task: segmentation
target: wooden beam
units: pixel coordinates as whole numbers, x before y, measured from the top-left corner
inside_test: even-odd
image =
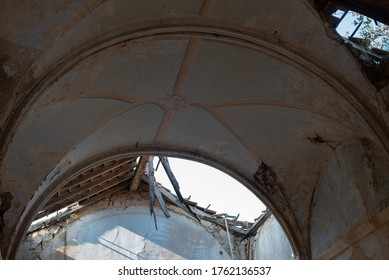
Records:
[[[212,217],[206,216],[201,217],[220,226],[224,228],[226,228],[225,222],[223,218],[217,218],[210,216]],[[230,220],[227,220],[229,228],[229,230],[234,231],[235,234],[239,234],[243,236],[247,233],[247,232],[241,229],[237,228],[234,224],[230,224],[229,221]]]
[[[61,194],[53,197],[46,203],[45,207],[55,204],[60,201],[65,200],[63,199],[68,199],[87,189],[92,188],[97,185],[99,185],[116,177],[118,177],[125,174],[132,170],[135,166],[136,165],[125,165],[111,173],[106,174],[101,176],[98,180],[90,182],[87,184],[82,186],[80,185],[73,186],[72,188],[66,188],[67,192]],[[93,177],[96,178],[98,177]]]
[[[155,157],[151,156],[148,158],[147,171],[147,175],[149,179],[149,200],[150,214],[153,216],[156,230],[158,230],[156,219],[156,215],[154,211],[155,199],[155,186],[156,182],[154,174],[154,170],[153,163],[154,158]]]
[[[63,218],[64,216],[68,216],[72,213],[79,210],[84,207],[94,203],[106,197],[111,195],[116,192],[120,191],[128,187],[128,186],[127,182],[122,183],[104,191],[90,198],[84,200],[80,202],[78,206],[75,206],[68,210],[58,217],[54,217],[49,220],[44,222],[46,224],[51,224],[55,220]],[[36,220],[48,215],[54,212],[67,206],[69,205],[67,204],[65,205],[58,205],[58,207],[52,208],[39,213],[34,220]],[[32,226],[28,229],[28,232],[31,232],[37,229],[42,226],[39,223],[38,225]],[[54,208],[58,208],[57,210]]]
[[[170,167],[170,165],[167,158],[165,157],[160,157],[161,162],[167,175],[168,175],[169,179],[172,184],[178,198],[181,203],[186,207],[190,214],[191,214],[201,223],[200,219],[198,217],[192,210],[186,202],[182,196],[180,190],[179,185]]]
[[[154,213],[153,209],[155,204],[155,180],[153,164],[154,157],[152,156],[148,158],[147,171],[147,175],[149,179],[149,193],[150,211],[152,215]]]
[[[130,162],[135,160],[132,158],[130,159],[126,159],[115,162],[107,166],[95,168],[95,170],[93,171],[87,172],[77,179],[71,181],[61,189],[61,191],[65,191],[68,189],[70,189],[95,178],[101,175],[102,174],[109,172],[117,168],[125,165],[130,163]],[[136,165],[134,164],[130,164],[132,170]]]
[[[91,197],[79,202],[79,205],[84,206],[86,206],[94,203],[106,197],[111,195],[116,192],[120,191],[124,189],[128,186],[127,183],[128,182],[123,182],[119,184],[100,193],[92,197]]]
[[[377,3],[371,4],[371,1],[367,0],[360,1],[350,0],[333,0],[331,1],[345,8],[356,12],[381,22],[387,25],[389,25],[389,19],[388,10],[389,6],[386,1],[382,1],[381,3]]]
[[[44,208],[50,208],[58,204],[59,205],[67,204],[68,205],[84,199],[88,197],[96,194],[104,190],[112,187],[130,179],[134,173],[133,171],[128,174],[122,177],[117,177],[111,180],[106,180],[102,183],[97,182],[97,181],[80,189],[79,188],[74,190],[73,191],[59,197],[56,197],[52,199],[46,204]]]
[[[260,216],[258,220],[249,230],[241,240],[240,242],[241,242],[246,239],[250,237],[251,236],[255,235],[258,229],[270,218],[271,214],[271,213],[268,209],[265,213]]]
[[[156,184],[155,193],[160,206],[166,218],[169,218],[170,216],[170,214],[167,207],[163,197],[160,190],[160,186],[159,188]]]
[[[137,165],[134,177],[132,179],[129,190],[132,192],[138,190],[139,186],[146,169],[146,167],[150,157],[146,156],[141,156],[143,157],[140,157],[138,165]]]
[[[185,206],[185,205],[181,203],[177,197],[168,190],[158,183],[157,182],[155,186],[156,192],[157,195],[157,192],[161,194],[164,202],[165,204],[165,199],[169,202],[179,207],[185,211],[188,212],[188,210]],[[143,179],[148,180],[147,176]],[[148,191],[146,188],[145,191]],[[162,205],[161,208],[163,207]]]

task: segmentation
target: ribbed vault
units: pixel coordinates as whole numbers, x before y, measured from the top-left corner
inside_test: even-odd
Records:
[[[97,163],[142,155],[172,155],[204,162],[227,172],[245,185],[271,208],[283,226],[300,258],[311,258],[312,220],[318,218],[312,216],[317,186],[321,184],[329,162],[347,147],[370,145],[373,153],[379,155],[379,162],[387,163],[388,140],[387,117],[375,89],[362,74],[357,63],[344,46],[327,36],[321,20],[312,7],[303,1],[209,1],[141,1],[91,1],[85,4],[74,3],[57,7],[49,1],[32,4],[38,15],[18,27],[21,18],[5,17],[8,22],[4,31],[13,31],[15,35],[3,31],[2,37],[7,43],[5,50],[18,71],[8,78],[13,83],[2,115],[1,178],[1,193],[11,193],[12,205],[4,214],[5,228],[2,235],[2,252],[4,257],[12,258],[25,231],[42,206],[68,181]],[[387,192],[383,192],[368,203],[378,205]],[[15,8],[10,2],[5,4],[4,14]],[[375,207],[367,216],[373,216],[382,210]],[[383,176],[378,185],[385,186],[387,177]]]

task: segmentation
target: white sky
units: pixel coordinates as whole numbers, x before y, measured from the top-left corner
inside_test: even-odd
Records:
[[[350,10],[340,23],[336,29],[336,30],[341,36],[345,37],[349,37],[354,31],[357,27],[354,23],[353,23],[356,18],[352,13]],[[343,11],[338,10],[334,15],[339,18],[343,15]],[[361,28],[360,27],[354,36],[356,37],[361,36],[360,32]],[[376,23],[371,23],[374,24]],[[378,23],[381,24],[383,23]]]
[[[266,208],[261,201],[248,190],[248,189],[233,178],[223,172],[211,167],[197,162],[175,158],[169,158],[169,162],[172,170],[179,184],[181,193],[184,198],[191,196],[190,200],[197,202],[199,206],[206,207],[211,204],[209,208],[220,213],[226,213],[233,216],[240,214],[238,219],[253,222],[261,213]],[[155,173],[156,180],[165,187],[174,191],[170,182],[161,163]],[[154,167],[156,167],[159,157],[155,157]]]
[[[349,11],[345,17],[336,29],[339,34],[345,37],[347,37],[351,35],[352,33],[356,28],[356,27],[353,23],[355,17],[353,16],[351,11]],[[340,17],[343,12],[340,12],[336,15]],[[359,33],[358,31],[357,34]]]

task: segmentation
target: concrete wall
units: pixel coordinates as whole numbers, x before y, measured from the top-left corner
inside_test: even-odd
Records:
[[[165,218],[160,210],[156,208],[158,231],[155,227],[154,220],[150,215],[150,211],[148,207],[148,200],[143,198],[138,194],[130,194],[125,199],[121,196],[116,196],[116,200],[106,200],[85,209],[83,213],[73,214],[71,219],[59,222],[55,225],[33,232],[27,236],[18,252],[17,259],[230,259],[228,245],[227,236],[224,229],[210,222],[199,223],[171,205],[170,208],[171,218]]]
[[[274,216],[270,216],[270,217],[259,229],[257,233],[253,239],[254,242],[252,246],[252,257],[257,260],[261,259],[270,260],[290,260],[294,259],[293,251],[291,246],[283,230],[278,222]]]

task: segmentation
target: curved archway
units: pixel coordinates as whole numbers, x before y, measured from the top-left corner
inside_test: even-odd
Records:
[[[53,191],[42,193],[41,196],[46,198],[44,202],[37,201],[27,212],[35,220],[28,228],[28,238],[21,238],[20,242],[25,250],[30,247],[27,253],[19,249],[16,256],[29,259],[86,258],[98,258],[99,254],[104,258],[112,254],[120,258],[124,257],[133,258],[127,253],[133,252],[142,241],[120,246],[115,243],[115,238],[105,245],[108,241],[102,231],[83,230],[84,218],[93,221],[102,219],[97,212],[104,212],[102,223],[108,227],[104,230],[112,233],[115,220],[119,223],[116,230],[132,240],[132,232],[145,234],[144,230],[153,231],[151,242],[151,246],[161,246],[161,258],[180,258],[180,255],[186,258],[218,258],[218,253],[213,250],[208,251],[201,245],[204,241],[199,241],[198,246],[189,252],[181,251],[176,245],[170,248],[171,239],[164,235],[165,230],[160,234],[158,230],[160,222],[166,230],[183,227],[199,227],[215,233],[221,231],[215,236],[234,259],[250,259],[260,256],[267,258],[293,258],[292,250],[284,232],[274,218],[267,222],[271,215],[258,200],[253,201],[255,195],[242,192],[245,187],[226,175],[202,164],[191,163],[186,160],[173,160],[169,169],[162,163],[166,172],[177,178],[177,189],[179,184],[183,188],[169,191],[165,180],[159,181],[162,172],[158,171],[153,177],[145,176],[153,166],[146,167],[143,162],[150,164],[150,155],[144,155],[139,158],[128,156],[116,157],[89,165],[79,172],[66,180]],[[278,240],[274,248],[269,244],[262,249],[253,249],[249,245],[261,236],[261,243],[269,234]],[[139,225],[134,224],[129,220],[123,221],[120,216],[137,217],[139,213],[150,217]],[[77,247],[94,246],[101,253],[92,257]],[[196,223],[192,226],[184,222],[175,224],[180,207],[182,216],[186,211],[186,218]],[[44,238],[44,246],[34,248],[35,237]],[[213,243],[207,234],[193,238]],[[186,244],[190,244],[192,235],[184,235],[181,239]],[[152,200],[158,200],[159,207],[151,200],[151,188],[155,191],[156,197]],[[166,221],[161,221],[161,210],[168,219],[172,215],[176,218]],[[154,231],[151,220],[159,212]],[[195,198],[180,199],[189,191]],[[52,238],[45,240],[45,232],[53,232]],[[205,208],[204,201],[216,206]],[[122,254],[116,255],[120,252],[114,246],[118,246],[124,250]],[[196,177],[183,179],[191,173],[196,174]],[[56,225],[66,223],[58,232]],[[155,185],[151,187],[149,180],[157,180]],[[112,219],[108,218],[113,208],[116,215],[112,215]],[[71,234],[81,235],[82,242]],[[145,215],[145,203],[150,208]],[[253,241],[247,243],[246,239],[255,237]],[[160,254],[150,254],[152,259]],[[150,198],[145,200],[145,191]],[[170,255],[169,250],[177,252]],[[121,231],[122,226],[128,230]],[[227,255],[220,255],[223,259]],[[70,235],[65,232],[72,231]],[[220,227],[215,232],[215,227]],[[252,256],[251,251],[256,252]],[[194,215],[195,219],[189,215]]]
[[[326,36],[322,25],[302,1],[289,1],[281,7],[272,2],[267,11],[274,6],[279,12],[271,29],[267,17],[253,17],[253,12],[234,1],[229,6],[202,0],[187,7],[175,3],[178,12],[171,12],[166,6],[150,5],[145,11],[130,1],[126,4],[113,2],[86,8],[76,20],[65,14],[60,37],[49,32],[41,43],[44,50],[32,58],[12,92],[14,98],[5,109],[8,115],[2,129],[1,164],[2,192],[11,194],[12,207],[4,213],[4,222],[7,226],[2,233],[3,255],[12,258],[25,229],[38,209],[59,186],[92,163],[126,155],[169,153],[202,161],[223,170],[241,181],[273,210],[286,230],[300,258],[311,258],[310,234],[315,190],[328,161],[338,156],[338,151],[350,145],[365,148],[364,143],[371,142],[387,156],[388,131],[383,117],[376,113],[381,106],[375,97],[376,93],[345,48]],[[117,17],[111,17],[112,6],[133,5],[130,16],[115,9]],[[291,9],[298,11],[299,17],[284,20]],[[255,13],[267,10],[253,1]],[[370,203],[379,204],[384,193]],[[97,30],[91,21],[99,22]],[[292,23],[302,27],[292,29]],[[41,29],[34,25],[33,31]]]
[[[247,184],[249,184],[242,176],[227,168],[220,163],[216,162],[209,158],[205,158],[191,153],[148,149],[148,151],[140,154],[128,151],[116,152],[110,155],[106,154],[95,157],[76,166],[57,168],[53,169],[46,179],[39,188],[27,205],[19,221],[12,241],[13,247],[10,248],[10,258],[14,258],[17,251],[28,229],[33,221],[38,218],[44,216],[71,204],[72,200],[62,199],[64,203],[60,203],[61,199],[59,200],[54,196],[70,183],[76,181],[81,181],[76,179],[85,176],[85,172],[107,162],[117,162],[128,163],[129,159],[133,163],[125,170],[120,173],[127,172],[136,166],[135,159],[139,156],[149,156],[153,155],[164,156],[172,156],[188,160],[193,160],[213,167],[227,174],[242,184],[242,187],[246,187],[251,190],[255,190]],[[119,191],[124,188],[119,186],[121,182],[125,183],[127,189],[129,185],[128,178],[122,179],[118,182],[114,183],[111,178],[103,179],[113,183],[106,187],[110,195],[110,188],[121,187],[116,190]],[[289,234],[285,229],[285,224],[280,223],[284,231],[290,242],[295,256],[299,256],[299,252]],[[78,190],[74,185],[75,193],[71,196],[77,200],[86,200],[79,195],[84,191]],[[91,196],[99,197],[99,194],[104,192],[104,188],[96,192],[92,192]],[[57,201],[54,208],[47,205],[52,205],[51,200]],[[265,199],[257,193],[252,193],[261,199]],[[41,213],[42,209],[48,209],[48,212]],[[107,166],[110,170],[114,167]],[[133,170],[131,177],[135,175]],[[94,198],[90,201],[96,201]]]

